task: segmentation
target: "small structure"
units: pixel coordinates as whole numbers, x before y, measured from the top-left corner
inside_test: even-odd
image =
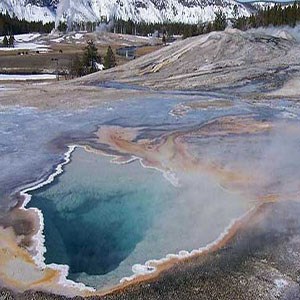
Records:
[[[116,54],[127,58],[128,59],[134,59],[135,57],[136,47],[134,46],[129,46],[125,47],[119,48],[116,50]]]

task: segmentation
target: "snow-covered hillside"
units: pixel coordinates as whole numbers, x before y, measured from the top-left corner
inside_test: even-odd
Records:
[[[82,21],[98,21],[104,17],[109,20],[114,17],[126,20],[130,19],[134,21],[157,22],[169,21],[176,22],[195,23],[212,20],[216,11],[221,10],[229,17],[232,17],[235,4],[239,15],[249,16],[249,11],[244,5],[233,0],[61,0],[58,4],[58,0],[0,0],[0,12],[7,12],[11,15],[15,15],[19,18],[23,18],[27,20],[40,20],[44,22],[55,21],[57,14],[60,19],[79,22]]]
[[[252,2],[249,2],[249,3],[254,9],[259,10],[259,9],[262,10],[267,9],[269,7],[271,8],[275,6],[275,4],[279,4],[283,7],[294,4],[292,3],[294,2],[285,2],[267,1],[256,1]]]
[[[0,12],[4,13],[7,12],[12,16],[14,15],[20,19],[25,19],[29,21],[43,21],[44,23],[51,22],[55,19],[55,13],[54,6],[42,5],[38,5],[38,3],[35,4],[33,3],[38,1],[18,0],[0,0]]]

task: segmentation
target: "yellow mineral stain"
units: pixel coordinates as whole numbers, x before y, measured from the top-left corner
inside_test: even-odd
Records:
[[[37,266],[27,250],[22,248],[18,244],[18,240],[12,228],[6,228],[0,227],[0,280],[5,286],[21,292],[32,289],[37,290],[41,290],[47,292],[54,292],[59,294],[68,296],[85,295],[86,293],[76,288],[68,286],[65,286],[59,283],[60,275],[61,277],[60,271],[49,268],[50,267],[42,268]]]

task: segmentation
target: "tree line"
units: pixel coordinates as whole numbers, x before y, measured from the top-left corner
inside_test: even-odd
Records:
[[[176,35],[184,35],[185,37],[197,35],[208,32],[208,30],[213,30],[214,26],[209,23],[207,27],[205,24],[188,24],[180,22],[155,23],[137,22],[130,20],[125,21],[120,19],[114,19],[112,23],[113,25],[106,24],[106,30],[116,33],[127,34],[132,34],[145,36],[153,34],[156,32],[159,34],[171,36]],[[56,27],[54,22],[43,24],[41,21],[37,22],[30,22],[23,19],[19,20],[16,16],[11,17],[8,13],[0,13],[0,35],[21,34],[33,32],[46,33],[50,33]],[[70,30],[78,30],[95,31],[101,23],[91,22],[84,22],[76,23],[72,22]],[[68,30],[67,24],[64,22],[60,22],[57,30],[64,32]]]
[[[222,31],[227,27],[228,21],[231,22],[233,27],[242,30],[246,30],[252,28],[272,26],[281,26],[285,25],[295,27],[300,20],[300,6],[298,2],[294,2],[294,4],[281,6],[283,5],[277,3],[272,7],[268,6],[267,8],[258,10],[259,11],[248,17],[238,17],[238,7],[234,5],[233,12],[233,18],[228,20],[225,14],[221,11],[216,12],[214,20],[210,22],[200,22],[197,24],[173,23],[144,23],[146,22],[135,23],[130,20],[126,21],[122,20],[115,20],[114,25],[110,30],[117,33],[147,35],[152,34],[156,31],[160,32],[163,35],[167,34],[168,36],[177,35],[181,35],[185,38],[199,35],[211,32],[212,31]]]
[[[54,27],[54,22],[50,23],[43,24],[41,21],[37,22],[31,22],[24,20],[20,20],[16,17],[15,16],[11,17],[8,13],[2,14],[4,13],[0,13],[0,35],[20,34],[33,32],[46,33],[50,33],[51,31]]]
[[[11,34],[8,38],[6,35],[4,36],[2,42],[2,46],[0,43],[0,46],[4,47],[8,47],[13,48],[14,46],[14,44],[15,40],[14,35]]]
[[[221,10],[215,13],[215,19],[211,22],[200,22],[197,24],[188,24],[180,22],[153,23],[137,22],[130,20],[125,21],[120,19],[114,19],[111,23],[106,20],[101,20],[103,25],[106,21],[106,30],[117,33],[141,35],[145,36],[156,33],[169,38],[175,35],[181,35],[185,38],[187,37],[199,35],[213,31],[224,30],[227,26],[228,21],[225,15]],[[238,6],[233,7],[233,17],[230,21],[234,27],[243,30],[251,28],[256,28],[261,26],[265,27],[270,25],[277,26],[287,25],[294,27],[300,20],[300,5],[296,2],[292,5],[283,6],[280,4],[276,4],[272,7],[268,7],[257,12],[248,17],[238,17]],[[4,14],[0,13],[0,35],[20,34],[32,32],[49,33],[54,27],[54,22],[44,24],[41,22],[29,22],[25,20],[19,20],[16,16],[11,17],[8,13]],[[72,23],[72,29],[79,30],[95,31],[100,22],[96,23],[88,22]],[[58,29],[61,31],[66,31],[67,27],[66,23],[61,22]]]
[[[260,10],[255,14],[253,14],[249,17],[242,17],[237,19],[234,23],[234,27],[242,30],[246,30],[250,28],[265,27],[272,25],[273,26],[281,26],[285,25],[295,27],[300,20],[300,6],[298,2],[295,1],[293,5],[282,6],[281,4],[276,4],[272,7],[268,7],[264,10]]]
[[[187,37],[194,36],[209,32],[213,30],[223,30],[227,27],[226,16],[222,11],[218,11],[214,21],[209,23],[189,24],[178,22],[152,23],[140,22],[136,23],[131,20],[125,21],[120,19],[114,20],[113,25],[110,29],[111,32],[123,34],[132,34],[145,36],[150,35],[157,34],[159,38],[166,35],[170,38],[174,35],[182,35],[183,37]]]

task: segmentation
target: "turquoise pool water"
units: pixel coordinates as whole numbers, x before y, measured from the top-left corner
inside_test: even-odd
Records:
[[[176,187],[163,177],[162,173],[154,169],[143,168],[138,161],[123,165],[110,163],[111,158],[87,152],[82,148],[76,148],[72,155],[72,160],[65,168],[64,172],[50,184],[33,192],[29,206],[38,208],[43,212],[45,226],[44,230],[46,251],[46,263],[64,264],[70,266],[69,278],[97,288],[106,288],[115,285],[124,277],[132,275],[132,267],[137,264],[143,264],[150,259],[160,259],[171,253],[176,255],[182,250],[189,251],[203,247],[217,239],[234,218],[239,217],[249,209],[249,202],[241,199],[240,195],[230,193],[224,190],[208,176],[181,175],[181,186]]]
[[[46,263],[68,264],[70,268],[69,278],[76,280],[81,273],[89,276],[106,274],[116,269],[133,251],[138,243],[142,240],[153,221],[163,210],[166,198],[174,198],[175,188],[156,171],[142,168],[138,162],[134,162],[128,165],[117,165],[109,162],[110,158],[88,153],[81,149],[77,149],[73,155],[72,162],[66,166],[63,175],[57,177],[52,184],[34,192],[30,203],[30,207],[37,207],[43,212],[45,225],[44,233],[46,238],[45,245],[47,249],[46,255]]]

